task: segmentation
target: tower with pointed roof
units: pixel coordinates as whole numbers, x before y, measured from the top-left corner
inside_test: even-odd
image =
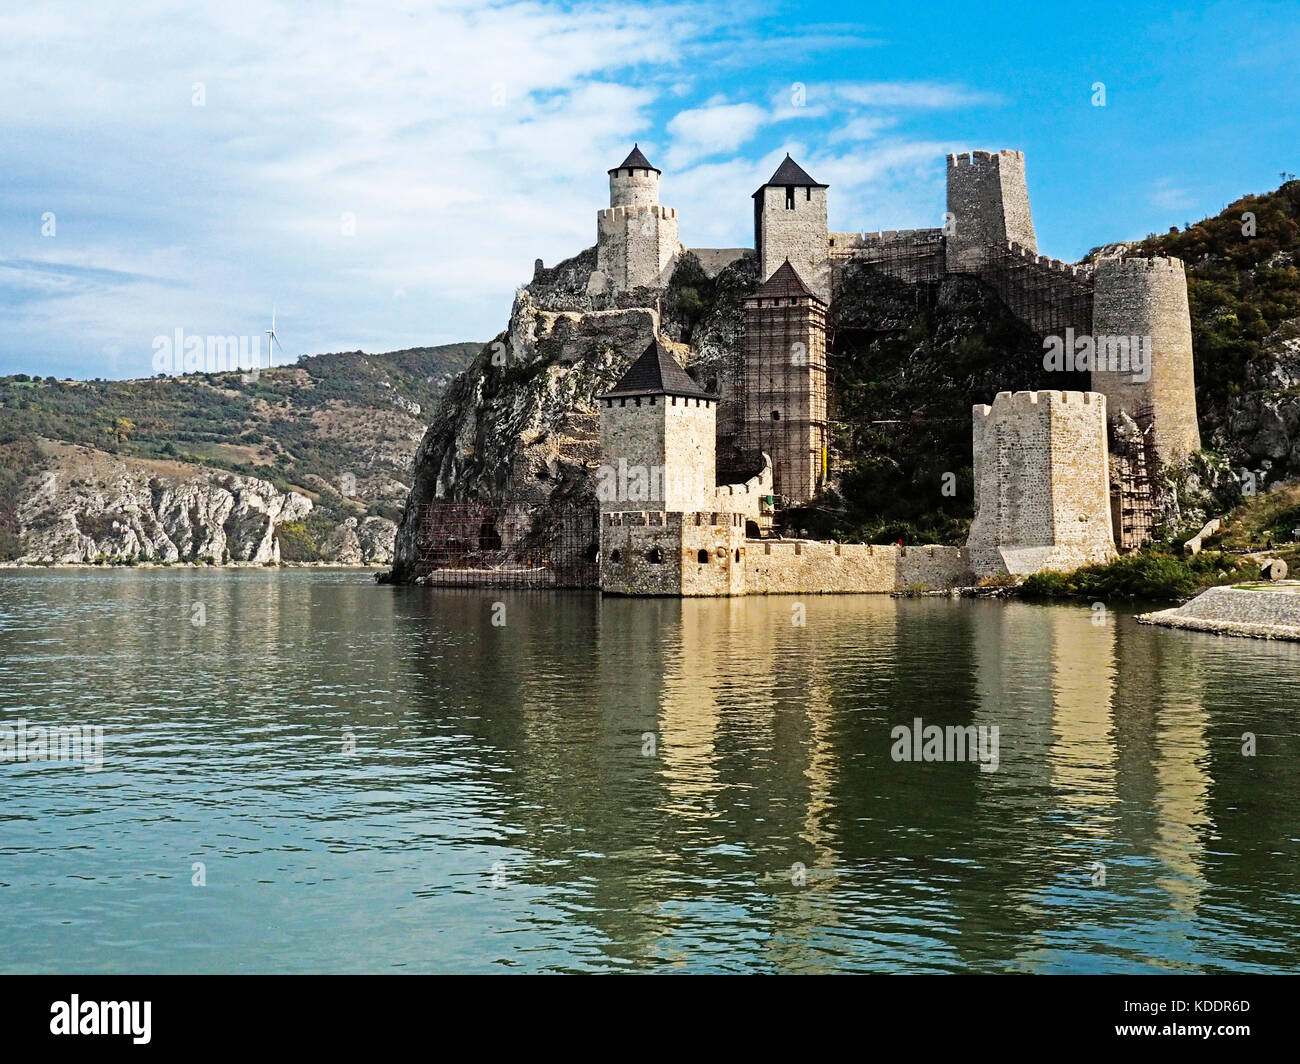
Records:
[[[676,210],[659,204],[659,180],[661,172],[649,162],[637,144],[619,166],[609,170],[610,207],[598,211],[597,251],[597,270],[589,287],[591,291],[623,291],[642,286],[658,286],[666,281],[666,276],[680,248]]]
[[[693,381],[662,343],[655,340],[641,353],[611,390],[598,395],[602,465],[597,478],[597,493],[603,511],[695,511],[711,507],[716,484],[716,396]]]
[[[827,407],[825,329],[826,306],[801,278],[787,258],[746,302],[745,353],[741,384],[740,451],[752,457],[764,452],[772,459],[775,494],[788,506],[807,502],[822,489],[827,467]]]
[[[829,303],[831,286],[827,213],[827,185],[816,182],[788,153],[771,178],[754,193],[755,244],[760,266],[760,280],[767,281],[788,258],[802,280],[825,307]]]

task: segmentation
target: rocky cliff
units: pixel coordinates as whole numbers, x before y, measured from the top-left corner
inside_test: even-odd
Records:
[[[598,461],[599,421],[594,395],[612,386],[653,337],[659,334],[700,379],[716,378],[722,354],[730,347],[740,320],[739,301],[757,282],[751,259],[741,260],[709,279],[693,256],[686,256],[666,290],[641,289],[619,294],[588,294],[585,287],[594,253],[590,250],[551,269],[538,268],[532,283],[517,292],[506,330],[483,348],[470,366],[449,386],[415,455],[412,489],[395,539],[393,580],[400,582],[414,578],[417,527],[422,508],[435,499],[457,502],[510,502],[531,513],[536,527],[548,526],[573,505],[595,505],[593,474]]]
[[[41,440],[42,469],[20,485],[13,507],[17,561],[27,563],[162,562],[277,563],[296,548],[312,516],[314,502],[302,493],[280,490],[267,480],[175,462],[120,457],[82,446]],[[318,559],[344,564],[383,563],[390,561],[395,524],[382,518],[348,519],[330,528]]]

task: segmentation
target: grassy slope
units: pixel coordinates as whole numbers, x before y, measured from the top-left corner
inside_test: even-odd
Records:
[[[344,471],[356,477],[360,510],[396,518],[401,504],[381,489],[381,482],[409,480],[409,460],[432,409],[450,376],[466,366],[481,345],[466,343],[373,355],[357,352],[311,356],[291,366],[262,371],[255,383],[237,374],[199,374],[138,380],[80,382],[24,379],[22,374],[0,379],[0,489],[16,483],[40,469],[39,453],[32,444],[37,437],[91,446],[116,454],[141,458],[177,458],[268,479],[282,488],[297,487],[328,496]],[[0,505],[0,537],[7,531],[6,514]],[[419,414],[406,406],[419,404]]]

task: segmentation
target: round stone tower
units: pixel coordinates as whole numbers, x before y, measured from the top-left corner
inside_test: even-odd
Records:
[[[636,144],[620,167],[609,170],[611,207],[646,207],[659,204],[659,180],[661,172],[650,164]]]
[[[1177,258],[1156,257],[1104,260],[1095,271],[1093,327],[1095,351],[1091,377],[1093,390],[1105,394],[1112,423],[1123,411],[1153,436],[1155,454],[1161,462],[1175,462],[1200,448],[1195,392],[1191,326],[1184,263]]]

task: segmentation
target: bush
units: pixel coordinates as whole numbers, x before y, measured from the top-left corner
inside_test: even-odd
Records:
[[[319,561],[319,546],[303,522],[287,522],[278,526],[275,534],[279,547],[281,561]]]
[[[1108,564],[1085,567],[1071,573],[1043,572],[1028,576],[1020,586],[1020,597],[1031,600],[1080,599],[1091,601],[1125,600],[1136,601],[1185,600],[1206,587],[1241,579],[1245,572],[1254,568],[1228,555],[1206,552],[1188,560],[1162,553],[1145,552],[1120,558]]]

